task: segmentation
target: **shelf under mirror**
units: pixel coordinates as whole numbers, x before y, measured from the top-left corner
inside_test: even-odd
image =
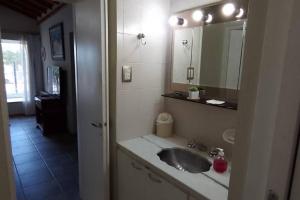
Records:
[[[188,98],[188,94],[184,92],[174,92],[172,93],[162,94],[163,97],[176,99],[190,102],[203,104],[206,105],[218,107],[228,109],[237,110],[238,105],[237,102],[234,102],[229,100],[214,98],[207,95],[201,96],[200,99],[190,99]],[[224,103],[220,104],[214,104],[206,102],[209,100],[215,100],[224,101]]]

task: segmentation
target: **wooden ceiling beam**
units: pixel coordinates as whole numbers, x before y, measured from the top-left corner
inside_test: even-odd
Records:
[[[11,9],[17,11],[15,12],[19,12],[31,18],[36,19],[36,15],[32,13],[21,8],[15,6],[5,1],[0,1],[0,4]]]
[[[24,3],[28,4],[28,6],[34,7],[36,9],[41,10],[41,12],[44,12],[48,10],[50,8],[44,5],[39,3],[39,1],[31,0],[23,0]]]
[[[2,1],[0,2],[4,2],[11,5],[13,9],[14,8],[15,8],[19,10],[24,10],[26,12],[32,13],[36,17],[41,15],[42,13],[42,11],[38,9],[36,9],[34,8],[22,1],[23,2],[15,0],[11,1],[0,0]]]
[[[41,4],[49,8],[50,8],[54,7],[52,6],[56,4],[54,1],[49,0],[34,0],[37,2],[40,4]]]
[[[60,3],[57,5],[51,10],[47,13],[45,13],[45,15],[38,19],[38,23],[40,24],[41,23],[56,13],[63,7],[67,4],[61,3]]]
[[[15,0],[12,0],[8,1],[11,5],[16,7],[20,9],[23,9],[34,14],[36,16],[40,16],[43,12],[43,11],[37,8],[32,7],[22,0],[23,1]],[[0,0],[2,1],[4,0]]]

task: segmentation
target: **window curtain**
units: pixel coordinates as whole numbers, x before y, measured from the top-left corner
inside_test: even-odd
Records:
[[[23,50],[22,60],[24,68],[25,75],[24,80],[25,84],[24,86],[25,92],[23,106],[24,104],[24,111],[25,115],[34,115],[35,113],[35,107],[34,98],[37,94],[36,88],[37,88],[36,84],[37,74],[40,66],[41,68],[40,46],[40,37],[37,35],[25,35],[27,36],[23,36],[21,41]]]

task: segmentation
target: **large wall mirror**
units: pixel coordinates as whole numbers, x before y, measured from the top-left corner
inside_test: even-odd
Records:
[[[193,85],[200,86],[214,91],[214,93],[225,94],[223,93],[237,95],[231,99],[237,99],[238,91],[240,87],[243,58],[243,50],[246,31],[246,14],[238,18],[234,16],[230,17],[224,17],[217,11],[221,9],[222,4],[201,8],[196,8],[173,14],[179,19],[183,19],[182,26],[173,26],[172,59],[172,80],[173,90],[177,90]],[[195,11],[200,10],[214,10],[216,18],[208,23],[204,21],[196,22],[193,18]],[[218,90],[223,92],[216,92]]]

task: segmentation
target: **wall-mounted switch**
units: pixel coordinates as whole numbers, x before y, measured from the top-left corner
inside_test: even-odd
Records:
[[[122,82],[131,82],[132,80],[132,67],[130,66],[125,65],[123,66],[122,67]]]

